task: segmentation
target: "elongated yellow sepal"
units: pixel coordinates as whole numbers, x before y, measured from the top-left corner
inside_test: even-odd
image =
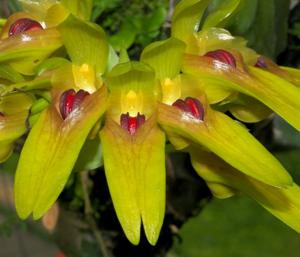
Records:
[[[106,176],[116,212],[119,220],[128,239],[134,244],[138,244],[140,239],[140,228],[142,220],[147,239],[153,246],[158,238],[163,221],[165,209],[165,161],[164,152],[165,138],[164,133],[156,126],[156,117],[154,115],[145,122],[137,131],[134,135],[131,135],[117,123],[110,118],[107,118],[105,126],[100,134],[103,151],[104,163]]]
[[[22,150],[15,177],[15,202],[18,215],[23,219],[28,217],[32,212],[34,220],[40,218],[51,206],[54,203],[61,192],[70,174],[84,142],[90,131],[96,122],[102,115],[106,107],[106,88],[102,87],[101,89],[91,95],[85,97],[79,108],[75,109],[64,121],[54,104],[53,104],[42,113],[39,119],[31,130]]]
[[[292,185],[292,179],[276,158],[271,155],[245,128],[224,114],[213,110],[202,100],[202,104],[206,105],[205,109],[204,120],[199,120],[175,107],[159,103],[158,120],[161,126],[168,132],[179,135],[193,143],[209,149],[235,168],[248,175],[264,183],[278,187],[284,187]]]

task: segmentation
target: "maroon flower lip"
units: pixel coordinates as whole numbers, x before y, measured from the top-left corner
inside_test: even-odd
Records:
[[[235,58],[231,53],[227,51],[222,49],[218,49],[218,50],[207,52],[204,56],[212,58],[221,62],[229,65],[235,68],[236,68],[236,62]]]
[[[130,135],[134,135],[139,127],[143,125],[145,122],[145,115],[138,113],[137,116],[130,116],[129,113],[125,113],[127,114],[122,114],[120,117],[120,121],[121,127],[127,131]]]
[[[188,96],[185,100],[179,99],[175,101],[175,102],[171,105],[174,106],[185,112],[190,114],[195,118],[202,121],[204,120],[204,110],[203,106],[199,100],[195,98],[189,97]]]
[[[43,30],[43,29],[42,25],[38,22],[34,20],[27,18],[23,18],[18,20],[12,24],[9,30],[9,36],[13,36],[27,31],[32,31]]]
[[[63,119],[66,119],[71,112],[79,107],[81,103],[88,94],[89,96],[89,93],[83,90],[79,90],[77,93],[74,89],[69,89],[62,94],[60,98],[60,102],[59,107],[61,115]]]

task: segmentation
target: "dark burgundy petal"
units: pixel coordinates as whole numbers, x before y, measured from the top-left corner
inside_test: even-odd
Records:
[[[257,60],[256,65],[255,63],[255,67],[266,69],[267,67],[267,65],[264,60],[263,57],[259,57]]]
[[[79,107],[82,102],[87,95],[89,95],[89,93],[83,90],[79,90],[76,94],[76,91],[73,89],[71,89],[66,91],[61,95],[60,100],[59,107],[62,118],[64,119],[74,110]]]
[[[18,20],[12,24],[9,30],[9,36],[11,36],[28,31],[32,31],[41,30],[43,29],[42,25],[38,22],[34,20],[27,18],[23,18]]]
[[[207,52],[204,56],[213,58],[214,59],[227,64],[235,68],[236,66],[236,61],[234,56],[229,52],[225,50],[219,49],[218,50]]]
[[[202,105],[199,100],[195,98],[187,97],[185,100],[186,104],[190,107],[190,111],[192,115],[196,118],[200,120],[203,120],[204,118],[204,109]]]
[[[74,89],[71,89],[66,91],[61,95],[60,100],[59,108],[63,119],[65,119],[69,114],[72,110],[73,102],[74,102],[74,98],[76,93]]]
[[[128,131],[131,135],[135,134],[136,131],[138,127],[137,126],[138,122],[137,124],[137,117],[130,117],[129,115],[128,124]]]
[[[83,100],[88,94],[89,96],[89,93],[83,90],[79,90],[76,94],[74,98],[72,109],[73,110],[77,109]]]
[[[128,114],[130,113],[125,113],[127,114],[122,114],[120,117],[120,123],[121,127],[127,131],[130,135],[134,135],[137,130],[140,126],[144,124],[145,120],[145,115],[141,115],[139,112],[138,115],[133,117]]]
[[[173,106],[174,106],[182,110],[182,111],[189,112],[190,109],[189,108],[185,101],[181,99],[176,100],[172,105]]]
[[[129,113],[125,114],[121,114],[120,121],[121,127],[127,131],[128,131],[129,117]]]
[[[204,120],[204,110],[203,106],[199,100],[195,98],[189,97],[188,96],[185,100],[179,99],[175,101],[172,105],[187,113],[189,113],[195,118],[199,120]]]
[[[142,114],[138,113],[137,118],[137,126],[138,128],[145,123],[145,115],[140,115]]]

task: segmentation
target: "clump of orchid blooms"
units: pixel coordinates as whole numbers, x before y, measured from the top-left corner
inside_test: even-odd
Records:
[[[214,12],[208,15],[199,29],[200,21],[210,1],[206,0],[183,0],[177,5],[172,18],[171,37],[163,41],[155,42],[146,47],[142,53],[139,61],[131,61],[126,58],[119,58],[108,42],[105,33],[99,25],[89,22],[91,6],[87,0],[78,8],[74,1],[56,1],[46,0],[37,2],[22,0],[24,12],[16,13],[9,17],[1,30],[0,53],[0,161],[5,162],[14,150],[14,143],[20,138],[27,135],[16,170],[14,192],[16,209],[20,218],[25,219],[32,215],[35,220],[41,218],[55,202],[66,184],[81,151],[87,141],[98,138],[102,149],[105,172],[116,214],[129,241],[138,245],[142,225],[149,243],[155,246],[164,219],[166,184],[165,166],[166,144],[171,144],[175,150],[189,153],[193,167],[206,182],[213,195],[218,198],[226,198],[241,192],[253,198],[266,209],[296,231],[300,232],[300,189],[277,159],[248,131],[242,122],[253,123],[267,119],[274,111],[295,128],[300,131],[300,72],[292,68],[281,67],[247,47],[245,39],[233,36],[221,26],[234,12],[241,1],[233,1],[221,12]]]

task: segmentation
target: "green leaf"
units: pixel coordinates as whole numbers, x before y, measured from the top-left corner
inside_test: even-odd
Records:
[[[126,49],[126,50],[131,47],[135,40],[138,32],[136,27],[131,23],[133,22],[129,20],[125,20],[122,24],[117,34],[114,35],[109,38],[109,41],[114,48],[115,50],[119,51],[122,49]]]
[[[217,7],[214,11],[207,16],[202,27],[202,29],[204,29],[214,27],[224,27],[224,26],[229,19],[230,19],[237,9],[239,7],[241,0],[228,0],[226,1],[222,1],[222,4]]]
[[[105,110],[106,106],[106,87],[103,88],[86,97],[77,109],[72,112],[65,120],[63,120],[54,103],[42,113],[39,119],[31,130],[22,150],[16,173],[14,190],[15,194],[15,202],[18,215],[23,219],[28,217],[32,212],[34,220],[40,218],[53,204],[63,189],[71,172],[76,160],[88,134]]]
[[[287,24],[289,9],[289,1],[275,0],[267,0],[263,1],[252,1],[245,4],[236,18],[235,23],[231,25],[230,29],[233,34],[242,36],[249,41],[249,46],[258,52],[269,57],[274,58],[285,48],[287,40]],[[247,26],[252,23],[248,30],[244,30],[248,26],[242,27],[243,23],[243,19]],[[247,25],[246,19],[249,19]]]
[[[144,32],[149,33],[159,30],[164,22],[166,17],[166,9],[162,6],[161,6],[156,9],[154,9],[150,16],[144,20],[143,27]]]
[[[101,27],[97,25],[82,21],[72,15],[70,15],[58,28],[60,32],[65,46],[68,54],[73,62],[78,65],[87,64],[95,67],[97,73],[103,74],[106,68],[108,61],[109,50],[109,46],[107,42],[105,33]]]
[[[85,171],[89,170],[93,170],[102,166],[103,166],[102,153],[102,148],[100,142],[98,138],[92,140],[88,139],[87,139],[82,148],[79,155],[75,165],[74,167],[74,171],[77,172]]]

